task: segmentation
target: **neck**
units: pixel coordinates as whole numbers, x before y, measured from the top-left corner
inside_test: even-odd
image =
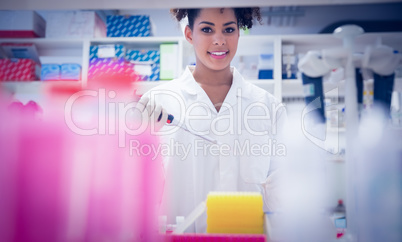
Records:
[[[212,70],[201,65],[196,65],[196,66],[193,72],[193,76],[194,78],[199,84],[213,86],[227,85],[231,85],[232,83],[233,76],[229,66],[226,68],[222,70]]]

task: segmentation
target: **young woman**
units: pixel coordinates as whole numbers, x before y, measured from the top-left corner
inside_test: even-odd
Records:
[[[252,28],[253,19],[262,20],[258,8],[206,8],[204,9],[172,9],[171,13],[179,22],[187,16],[188,22],[184,32],[186,40],[193,45],[196,58],[196,65],[187,67],[181,77],[159,86],[146,93],[138,103],[137,107],[149,116],[158,130],[162,141],[158,151],[165,158],[165,184],[162,205],[164,214],[168,216],[168,223],[174,224],[176,216],[187,216],[200,202],[205,201],[210,191],[256,191],[263,194],[265,204],[264,210],[274,210],[276,197],[272,183],[274,166],[273,162],[275,153],[279,145],[275,138],[280,129],[278,120],[285,117],[284,110],[271,94],[245,81],[236,69],[229,65],[236,53],[240,34],[240,28]],[[206,219],[204,214],[189,231],[202,232],[206,230]],[[179,125],[166,125],[167,113],[172,114]],[[210,139],[203,139],[206,135]]]

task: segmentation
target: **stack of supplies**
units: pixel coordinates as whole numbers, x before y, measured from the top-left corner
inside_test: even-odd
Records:
[[[33,60],[29,59],[0,59],[0,81],[30,81],[37,80],[39,76],[38,71],[39,66]]]
[[[40,71],[41,65],[37,51],[35,45],[31,43],[2,43],[1,48],[8,59],[0,59],[0,81],[29,81],[38,80],[40,76]]]
[[[143,15],[112,15],[107,17],[106,23],[107,31],[107,37],[141,37],[152,36],[152,32],[151,23],[149,16]]]
[[[90,48],[90,59],[88,76],[88,80],[98,80],[103,79],[109,81],[118,81],[122,79],[133,81],[137,80],[134,70],[133,64],[125,60],[126,49],[125,49],[124,45],[118,44],[101,44],[97,45],[92,45]]]
[[[207,201],[207,233],[235,233],[258,234],[263,234],[263,220],[264,216],[262,195],[260,193],[252,192],[212,192],[208,194]]]
[[[81,65],[74,63],[65,63],[61,64],[42,64],[41,76],[41,80],[44,81],[56,81],[60,80],[67,81],[77,81],[81,80]]]

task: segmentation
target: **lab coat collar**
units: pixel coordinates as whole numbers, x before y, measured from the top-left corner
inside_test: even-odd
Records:
[[[196,95],[197,93],[197,86],[199,86],[196,82],[193,76],[192,71],[194,70],[194,66],[187,66],[184,72],[180,78],[183,85],[183,91],[191,95]]]
[[[236,97],[237,98],[239,94],[238,89],[240,88],[242,89],[241,94],[241,98],[244,99],[249,99],[253,93],[249,93],[250,88],[249,87],[250,83],[247,83],[242,76],[237,70],[235,67],[231,67],[231,71],[233,74],[233,80],[232,85],[228,93],[229,94],[233,94],[230,92],[235,92],[235,95],[231,95],[232,97]],[[203,92],[202,88],[201,88],[195,80],[192,73],[195,67],[196,66],[187,66],[185,70],[180,79],[183,85],[183,89],[186,93],[191,95],[195,95],[199,94],[200,91]],[[228,101],[229,104],[233,104],[233,100],[229,100],[226,97],[225,102]]]

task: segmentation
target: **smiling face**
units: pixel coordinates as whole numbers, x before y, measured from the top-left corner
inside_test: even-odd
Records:
[[[192,31],[187,25],[185,32],[186,39],[194,46],[196,57],[196,68],[205,68],[218,71],[226,68],[230,69],[230,63],[234,56],[237,50],[239,35],[239,31],[235,14],[233,9],[224,8],[226,9],[215,8],[213,9],[204,9],[200,10],[199,15],[195,18]]]

